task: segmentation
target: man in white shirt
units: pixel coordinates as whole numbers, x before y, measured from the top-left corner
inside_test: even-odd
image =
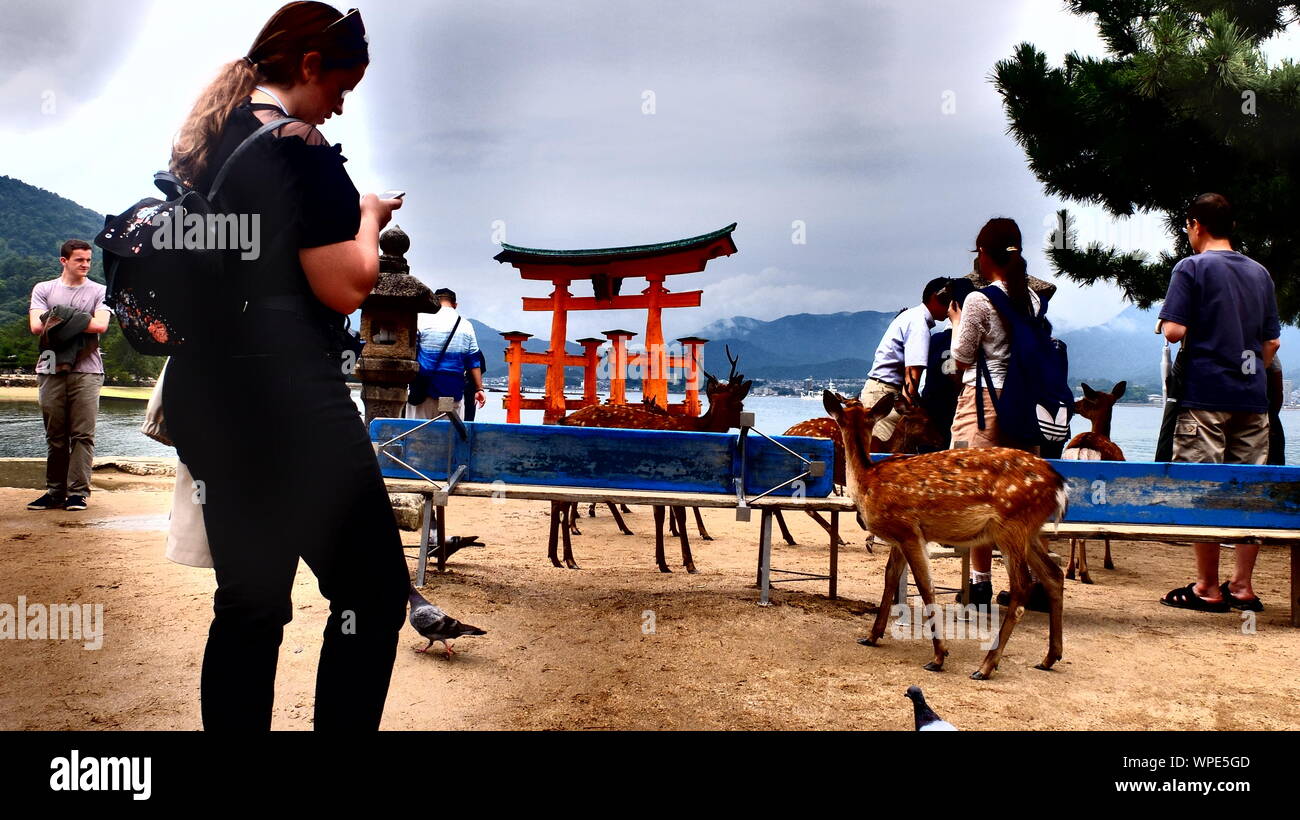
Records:
[[[868,409],[887,394],[902,394],[913,403],[919,399],[920,382],[928,361],[931,330],[937,321],[947,318],[947,307],[937,295],[949,282],[949,278],[941,277],[932,280],[925,286],[921,303],[898,314],[890,324],[876,350],[872,369],[858,399]],[[877,424],[873,431],[874,438],[889,440],[901,415],[896,405],[894,410]]]

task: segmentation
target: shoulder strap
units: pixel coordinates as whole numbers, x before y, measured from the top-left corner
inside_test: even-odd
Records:
[[[237,158],[257,139],[267,133],[292,122],[303,122],[299,118],[283,117],[272,121],[263,125],[243,140],[227,159],[216,176],[207,197],[209,201],[213,201],[217,195],[231,167]]]
[[[450,342],[454,336],[459,325],[462,317],[458,316],[447,338],[444,342],[440,351],[431,369],[436,369],[440,363],[448,347]]]

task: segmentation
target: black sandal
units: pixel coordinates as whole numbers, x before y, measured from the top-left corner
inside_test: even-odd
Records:
[[[1230,607],[1226,600],[1215,602],[1206,601],[1195,592],[1195,582],[1183,587],[1172,590],[1159,601],[1167,606],[1205,612],[1224,613],[1230,611]]]
[[[1261,612],[1265,609],[1261,600],[1256,596],[1249,599],[1242,599],[1232,594],[1229,589],[1229,582],[1224,582],[1220,587],[1221,593],[1225,602],[1229,604],[1230,608],[1240,610],[1256,612]]]

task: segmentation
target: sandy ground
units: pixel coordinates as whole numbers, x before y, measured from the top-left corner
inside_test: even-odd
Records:
[[[620,536],[606,510],[583,520],[574,544],[581,571],[552,568],[545,557],[546,504],[457,498],[450,507],[449,534],[480,534],[488,547],[456,554],[445,576],[432,573],[424,594],[457,617],[489,630],[487,637],[459,640],[454,658],[414,653],[424,642],[408,627],[403,631],[383,726],[390,729],[909,729],[912,711],[903,690],[919,683],[939,714],[964,729],[1300,729],[1300,631],[1286,625],[1287,551],[1266,549],[1257,572],[1257,591],[1269,606],[1252,634],[1244,634],[1239,614],[1207,615],[1162,607],[1158,595],[1191,578],[1192,556],[1188,547],[1116,542],[1116,571],[1101,570],[1098,549],[1093,587],[1067,581],[1064,658],[1052,673],[1032,669],[1046,651],[1047,616],[1028,612],[992,681],[968,680],[983,654],[975,640],[954,641],[945,673],[925,672],[929,642],[888,638],[879,649],[858,646],[880,593],[885,555],[867,555],[857,530],[841,558],[841,600],[828,600],[824,581],[778,587],[772,608],[758,608],[753,576],[758,519],[742,525],[726,510],[704,511],[714,542],[695,541],[698,575],[659,573],[654,567],[651,511],[638,507],[628,520],[637,535]],[[0,601],[103,603],[107,636],[97,652],[70,641],[0,640],[0,729],[199,729],[198,680],[214,585],[212,572],[171,564],[162,556],[171,480],[97,472],[89,511],[26,512],[33,490],[0,487],[0,541],[5,552]],[[314,672],[327,608],[304,564],[294,590],[295,619],[285,630],[273,723],[277,729],[310,729]],[[821,529],[805,516],[789,516],[799,546],[777,545],[775,565],[821,572],[827,552]],[[956,583],[959,561],[935,561],[938,582]],[[413,565],[418,534],[404,533]],[[643,633],[647,610],[654,613],[654,633]]]

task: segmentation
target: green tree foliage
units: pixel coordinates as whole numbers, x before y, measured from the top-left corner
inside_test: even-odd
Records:
[[[1183,232],[1185,208],[1194,196],[1210,191],[1222,193],[1233,203],[1238,225],[1233,245],[1268,268],[1275,280],[1282,321],[1294,324],[1300,317],[1300,233],[1294,226],[1300,207],[1300,68],[1290,59],[1267,65],[1260,44],[1300,18],[1300,4],[1246,0],[1069,0],[1070,9],[1078,15],[1093,15],[1109,54],[1100,60],[1072,53],[1056,68],[1030,42],[1018,45],[1012,57],[996,64],[993,77],[1009,119],[1009,131],[1026,152],[1030,167],[1049,193],[1075,202],[1101,206],[1116,218],[1146,212],[1162,214],[1176,248],[1154,260],[1095,242],[1080,248],[1067,222],[1047,251],[1057,272],[1081,283],[1111,281],[1143,308],[1164,298],[1172,265],[1192,251]]]

